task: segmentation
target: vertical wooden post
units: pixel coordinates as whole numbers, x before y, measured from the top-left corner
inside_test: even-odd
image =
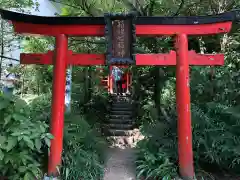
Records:
[[[89,81],[88,76],[88,67],[85,67],[84,70],[84,98],[83,96],[84,100],[84,104],[85,104],[89,101],[88,92],[88,85]],[[85,105],[84,108],[85,110]]]
[[[188,39],[186,34],[179,34],[176,38],[176,51],[177,55],[176,76],[176,99],[177,103],[178,121],[178,150],[179,162],[180,174],[184,180],[192,180],[194,177],[193,159],[192,144],[191,118],[190,103],[190,97],[189,76],[189,72],[188,49]]]
[[[66,113],[69,113],[67,114],[71,113],[71,91],[72,87],[71,89],[72,83],[72,67],[71,65],[67,68],[66,79],[65,94],[65,103]]]
[[[110,92],[110,75],[108,73],[107,80],[107,90],[109,94]]]
[[[61,165],[61,161],[63,145],[63,139],[64,117],[64,110],[65,106],[64,102],[65,98],[65,89],[66,75],[67,59],[68,43],[68,39],[65,35],[61,34],[56,37],[56,45],[54,62],[53,83],[52,101],[51,124],[51,132],[54,137],[54,138],[51,142],[50,152],[48,166],[48,175],[51,176],[57,176],[58,174],[57,170],[57,166]]]
[[[109,69],[110,83],[110,94],[113,94],[113,81],[112,70],[112,66],[110,66]]]

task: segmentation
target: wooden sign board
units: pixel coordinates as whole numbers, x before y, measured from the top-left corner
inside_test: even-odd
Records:
[[[112,65],[116,64],[121,65],[131,64],[135,64],[134,47],[136,37],[135,28],[135,14],[106,14],[105,17],[106,26],[105,30],[105,34],[107,45],[106,62],[108,65]]]
[[[112,30],[113,28],[112,35],[112,57],[115,58],[130,58],[131,54],[130,52],[131,48],[132,31],[131,28],[131,21],[128,19],[124,20],[114,20],[112,23]]]

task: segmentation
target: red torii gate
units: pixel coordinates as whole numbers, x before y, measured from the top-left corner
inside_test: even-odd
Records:
[[[209,16],[181,17],[137,17],[136,22],[136,36],[143,36],[176,35],[176,40],[175,47],[177,51],[171,51],[167,54],[135,54],[135,65],[176,65],[176,94],[178,118],[178,148],[180,173],[183,179],[193,179],[194,175],[192,144],[191,119],[189,78],[189,65],[223,65],[224,61],[224,54],[212,55],[203,55],[197,54],[193,51],[188,51],[188,35],[200,35],[226,33],[230,31],[232,23],[235,19],[239,17],[237,11],[233,11],[217,15]],[[3,19],[10,20],[14,26],[15,32],[19,33],[38,34],[56,37],[56,44],[55,53],[51,52],[43,54],[21,54],[21,64],[54,64],[54,71],[51,123],[51,133],[55,136],[51,143],[48,170],[48,175],[57,175],[57,166],[61,164],[62,145],[64,121],[64,108],[65,78],[67,65],[79,65],[83,66],[92,65],[102,65],[106,64],[105,59],[105,55],[101,54],[76,54],[68,50],[68,36],[104,36],[105,23],[103,17],[44,17],[21,14],[4,10],[0,10],[1,15]]]

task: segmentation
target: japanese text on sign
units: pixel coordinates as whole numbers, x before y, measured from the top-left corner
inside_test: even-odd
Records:
[[[122,58],[129,57],[130,53],[130,35],[131,31],[130,30],[130,25],[128,20],[117,20],[113,21],[113,57],[117,57]]]

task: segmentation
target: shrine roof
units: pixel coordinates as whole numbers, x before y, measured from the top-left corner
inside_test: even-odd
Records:
[[[170,16],[172,17],[164,16],[154,16],[150,17],[138,16],[136,19],[136,24],[139,25],[184,25],[209,24],[225,22],[230,21],[234,21],[238,18],[240,17],[240,11],[236,10],[236,11],[225,12],[225,13],[215,15],[201,16]],[[104,17],[51,17],[31,15],[24,14],[10,11],[6,10],[0,9],[0,13],[3,19],[19,22],[35,24],[59,25],[105,25],[105,22]]]

